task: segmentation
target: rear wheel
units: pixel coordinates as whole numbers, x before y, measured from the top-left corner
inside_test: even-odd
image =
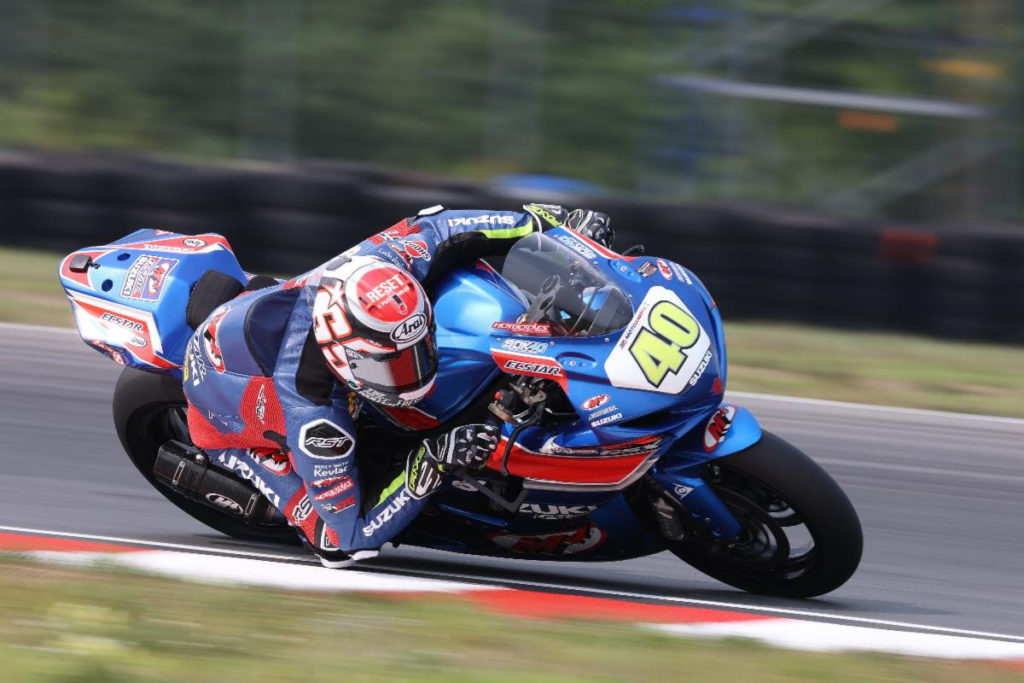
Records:
[[[761,440],[749,449],[713,462],[706,469],[704,477],[742,526],[741,538],[729,544],[717,540],[693,539],[670,543],[670,551],[699,570],[723,582],[753,593],[805,598],[831,592],[847,581],[859,565],[863,543],[861,526],[854,508],[838,484],[817,464],[794,446],[771,433],[765,431]]]
[[[193,501],[158,483],[153,474],[153,466],[160,446],[170,440],[191,444],[186,417],[186,403],[180,382],[172,378],[126,367],[121,374],[114,392],[113,411],[116,430],[128,457],[150,484],[175,505],[202,523],[222,533],[240,539],[295,544],[299,542],[296,533],[285,524],[252,526],[200,503]]]

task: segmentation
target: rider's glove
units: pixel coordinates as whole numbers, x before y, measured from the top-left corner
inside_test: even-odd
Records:
[[[606,213],[583,209],[576,209],[569,213],[564,222],[565,227],[583,235],[606,247],[611,248],[614,241],[614,231],[611,226],[610,218]]]
[[[538,231],[542,231],[561,226],[569,216],[569,211],[560,205],[532,203],[523,205],[524,210],[531,215],[534,224]]]
[[[562,206],[550,204],[528,204],[523,207],[531,216],[536,227],[541,231],[561,226],[581,234],[593,240],[606,247],[611,248],[614,242],[614,232],[611,226],[610,218],[606,213],[583,209],[567,210]]]
[[[499,431],[498,427],[488,424],[470,424],[455,429],[434,439],[432,455],[442,471],[448,471],[463,466],[473,469],[482,466],[496,449],[498,443]]]
[[[410,453],[407,461],[406,484],[411,496],[418,499],[427,495],[440,487],[444,474],[460,467],[477,468],[485,464],[497,446],[500,432],[498,427],[486,424],[473,424],[459,427],[437,437],[425,439],[419,448]]]

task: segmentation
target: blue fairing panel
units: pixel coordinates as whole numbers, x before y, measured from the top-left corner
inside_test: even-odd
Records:
[[[79,250],[63,259],[59,267],[60,279],[70,301],[80,334],[86,343],[121,364],[179,377],[186,344],[192,332],[185,321],[185,310],[192,287],[207,270],[217,270],[245,283],[247,279],[225,239],[216,233],[188,236],[160,230],[142,229],[109,244]]]
[[[500,320],[514,320],[525,311],[526,305],[520,294],[513,289],[483,261],[471,267],[455,269],[434,286],[434,311],[439,358],[439,369],[434,391],[417,405],[418,409],[442,423],[459,412],[499,373],[490,351],[490,336],[492,324]]]
[[[762,433],[760,426],[753,414],[745,407],[724,403],[703,423],[678,440],[659,462],[660,468],[686,467],[737,453],[754,445],[760,440]]]

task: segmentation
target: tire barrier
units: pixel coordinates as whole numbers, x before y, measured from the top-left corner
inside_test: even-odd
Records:
[[[245,266],[256,271],[289,274],[308,269],[359,240],[433,203],[462,208],[517,208],[526,201],[553,201],[603,210],[612,215],[620,249],[642,242],[650,253],[686,264],[707,284],[727,318],[810,322],[861,329],[892,329],[956,338],[1024,343],[1024,228],[919,228],[816,216],[772,207],[639,203],[617,198],[518,194],[502,187],[413,172],[402,172],[342,162],[314,162],[292,165],[192,166],[144,156],[81,155],[47,152],[0,153],[0,244],[65,252],[87,245],[104,243],[140,227],[164,228],[186,233],[217,231],[228,238]]]

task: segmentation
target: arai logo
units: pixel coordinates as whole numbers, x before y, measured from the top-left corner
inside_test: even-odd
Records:
[[[423,313],[417,313],[398,324],[389,337],[397,344],[408,343],[416,340],[424,334],[426,327],[426,315]]]

